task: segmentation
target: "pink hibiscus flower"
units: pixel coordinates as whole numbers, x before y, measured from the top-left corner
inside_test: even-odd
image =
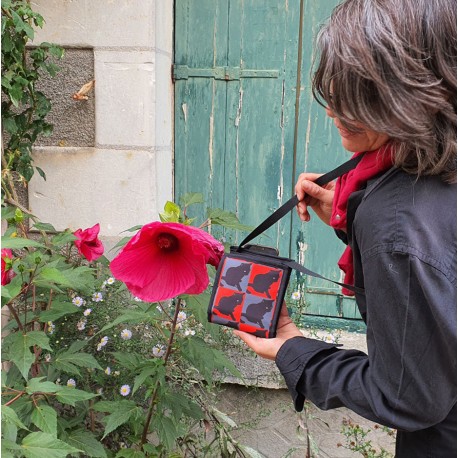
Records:
[[[12,251],[9,249],[1,249],[1,285],[5,285],[9,284],[16,274],[11,267],[11,263],[9,262],[13,257]]]
[[[224,252],[223,245],[203,230],[178,223],[168,223],[154,222],[143,226],[140,230],[127,244],[110,265],[113,276],[124,282],[133,295],[148,302],[154,302],[169,299],[181,294],[198,294],[205,290],[209,282],[206,264],[217,266]]]
[[[74,243],[78,250],[81,255],[85,257],[88,261],[92,261],[97,259],[103,254],[104,250],[103,244],[98,237],[100,226],[97,222],[97,224],[90,228],[83,230],[79,229],[73,233],[77,238]]]

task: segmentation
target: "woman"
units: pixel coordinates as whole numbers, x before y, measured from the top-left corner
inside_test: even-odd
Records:
[[[311,207],[321,220],[335,228],[337,235],[348,245],[339,263],[345,274],[345,282],[365,289],[365,294],[356,293],[356,302],[367,325],[367,354],[359,351],[338,349],[335,345],[304,337],[283,308],[276,339],[262,339],[239,331],[235,331],[258,355],[275,360],[285,379],[298,411],[302,410],[305,397],[324,410],[345,406],[363,417],[397,429],[396,457],[456,457],[456,188],[456,93],[456,2],[452,0],[346,0],[334,10],[330,19],[318,35],[319,62],[313,80],[314,95],[334,121],[347,151],[364,155],[357,167],[337,181],[322,188],[313,183],[318,174],[301,173],[296,185],[296,193],[301,200],[297,210],[302,221],[309,221]]]

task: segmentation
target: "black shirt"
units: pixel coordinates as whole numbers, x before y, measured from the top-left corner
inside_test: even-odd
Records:
[[[306,397],[323,410],[345,406],[367,419],[398,429],[396,451],[396,457],[434,457],[441,458],[456,457],[456,197],[456,186],[444,183],[437,177],[414,177],[394,168],[368,184],[367,188],[350,196],[347,235],[354,254],[355,285],[365,289],[365,295],[357,294],[356,301],[367,328],[367,354],[356,350],[345,350],[318,340],[299,337],[288,340],[277,354],[276,362],[292,395],[296,409],[301,411]]]

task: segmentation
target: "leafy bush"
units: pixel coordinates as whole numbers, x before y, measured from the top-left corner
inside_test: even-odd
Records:
[[[84,231],[56,231],[51,225],[33,221],[31,231],[26,230],[26,217],[19,209],[5,205],[1,214],[8,222],[8,229],[2,240],[2,303],[9,311],[11,319],[5,328],[2,349],[5,370],[2,374],[2,446],[5,456],[41,457],[46,456],[136,457],[209,456],[256,456],[254,451],[237,443],[230,437],[230,419],[216,409],[217,385],[214,373],[228,370],[238,377],[238,371],[218,347],[228,339],[227,329],[207,323],[206,311],[209,298],[208,288],[198,295],[185,294],[161,302],[145,302],[133,297],[125,284],[112,277],[107,258],[102,255],[88,262],[91,256],[80,243],[88,234],[87,247],[98,247],[97,225]],[[161,218],[184,226],[192,221],[184,216],[189,203],[202,202],[201,195],[185,195],[183,211],[178,205],[169,202]],[[208,267],[210,277],[214,276],[214,267]],[[210,219],[202,226],[216,223]],[[229,226],[234,227],[233,214]],[[217,222],[224,226],[224,217]],[[128,243],[129,236],[119,245]]]

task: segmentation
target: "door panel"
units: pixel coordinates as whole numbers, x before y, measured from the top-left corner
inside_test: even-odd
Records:
[[[348,155],[341,146],[339,136],[323,109],[312,99],[310,82],[313,42],[319,26],[339,1],[302,0],[302,16],[300,0],[217,0],[181,0],[176,2],[175,43],[175,197],[188,192],[202,192],[208,206],[222,208],[236,213],[243,224],[256,226],[291,196],[298,175],[304,170],[325,172],[347,159]],[[291,257],[323,275],[336,280],[341,278],[336,262],[344,246],[335,236],[331,228],[327,228],[315,218],[309,223],[302,225],[294,212],[256,239],[256,243],[279,247],[281,255]],[[358,317],[353,299],[342,298],[339,288],[326,281],[292,275],[291,289],[301,289],[308,312],[329,316]],[[247,234],[211,228],[216,236],[223,236],[232,244],[239,242]],[[205,219],[204,210],[194,211],[199,220]]]

